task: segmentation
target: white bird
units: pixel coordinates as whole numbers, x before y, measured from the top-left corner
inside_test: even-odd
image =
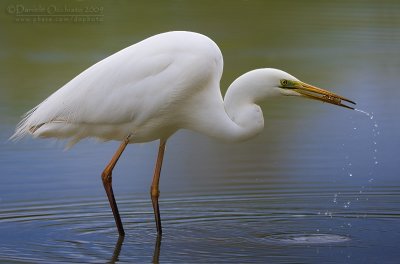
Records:
[[[227,141],[241,141],[249,139],[260,133],[265,125],[262,110],[258,104],[269,97],[280,95],[306,97],[353,109],[341,102],[356,103],[343,97],[300,81],[291,75],[278,69],[264,68],[250,71],[237,78],[229,87],[223,99],[220,89],[220,81],[223,70],[223,58],[219,47],[209,38],[198,33],[177,31],[164,33],[153,36],[126,48],[102,60],[84,71],[51,95],[36,107],[29,111],[18,125],[12,139],[19,139],[28,134],[36,137],[70,139],[69,147],[84,138],[93,137],[103,140],[112,140],[123,141],[102,174],[102,179],[120,236],[125,234],[112,189],[112,171],[127,144],[160,140],[159,150],[150,191],[158,235],[162,233],[161,222],[158,202],[159,192],[159,180],[166,142],[178,129],[189,129],[211,137]]]

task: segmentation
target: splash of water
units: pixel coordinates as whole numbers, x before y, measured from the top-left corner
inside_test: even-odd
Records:
[[[378,141],[377,139],[380,133],[379,126],[373,113],[366,112],[360,109],[354,109],[355,111],[364,115],[370,120],[372,129],[372,147],[371,158],[372,162],[370,163],[372,167],[371,168],[368,174],[368,179],[366,183],[361,186],[356,197],[349,197],[345,200],[346,195],[342,196],[341,192],[334,193],[333,198],[333,204],[336,208],[339,207],[346,210],[350,210],[353,205],[361,201],[368,201],[367,192],[368,186],[371,185],[374,180],[373,176],[375,171],[376,167],[379,163],[378,156]],[[353,165],[353,163],[350,155],[345,155],[345,164],[342,169],[345,175],[349,177],[356,178],[359,176]],[[329,210],[323,214],[332,218],[335,213]],[[351,228],[353,225],[349,222],[342,225],[343,228]],[[361,128],[360,130],[356,125],[353,129],[354,133],[360,133]],[[342,147],[346,146],[343,142]],[[318,212],[319,215],[323,215],[322,213]]]
[[[373,119],[373,115],[367,112],[360,109],[353,109],[356,111],[364,114],[368,116],[369,117],[371,118],[369,119]]]
[[[325,234],[319,233],[317,234],[279,234],[271,235],[265,238],[265,242],[276,244],[313,244],[323,244],[336,243],[347,242],[351,240],[349,236],[344,236],[333,234]]]
[[[379,162],[378,161],[376,154],[378,152],[377,145],[377,141],[376,139],[379,135],[380,134],[379,127],[376,121],[372,112],[371,113],[358,109],[354,109],[354,110],[363,114],[367,116],[371,120],[375,120],[374,121],[373,128],[372,130],[374,139],[373,142],[374,148],[373,152],[375,153],[373,157],[374,163],[376,165],[378,165]],[[371,177],[370,182],[374,180]],[[370,172],[370,175],[372,175],[372,172]]]
[[[374,166],[370,171],[368,176],[369,178],[367,185],[372,183],[374,181],[373,174],[374,170],[372,169],[375,167],[379,164],[378,157],[377,158],[378,150],[377,137],[380,135],[379,126],[374,117],[374,115],[372,112],[370,113],[360,109],[353,109],[356,111],[364,115],[369,118],[373,122],[372,129],[372,135],[373,137],[372,144],[373,149],[372,154],[372,165]],[[351,202],[352,201],[347,201],[343,203],[343,208],[347,209],[350,208]],[[361,190],[359,191],[359,195],[363,195],[366,187],[365,185],[361,186]],[[353,177],[355,173],[351,170],[347,172],[348,176]],[[349,162],[348,163],[348,168],[350,169],[353,163]],[[360,197],[356,197],[356,201],[360,201]],[[346,156],[346,160],[350,159],[348,158],[350,157]],[[355,126],[354,130],[358,129]],[[368,199],[369,198],[364,199],[367,201]]]

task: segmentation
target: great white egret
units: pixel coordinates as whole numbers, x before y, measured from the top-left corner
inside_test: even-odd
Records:
[[[69,147],[86,137],[93,137],[103,140],[115,140],[123,141],[101,175],[120,236],[125,234],[112,189],[112,171],[124,149],[129,143],[147,142],[156,140],[160,141],[157,159],[150,191],[158,235],[162,233],[161,222],[158,202],[159,194],[159,180],[167,139],[179,129],[189,129],[224,141],[241,141],[251,138],[261,132],[264,126],[263,112],[258,104],[268,97],[279,95],[298,96],[314,99],[348,108],[355,109],[341,102],[355,103],[350,100],[333,93],[302,82],[288,73],[277,69],[265,68],[250,71],[237,78],[229,87],[223,100],[220,89],[220,81],[223,70],[223,58],[219,47],[209,38],[201,34],[190,32],[168,32],[153,36],[126,48],[102,60],[84,71],[51,95],[36,107],[29,111],[18,125],[12,139],[18,139],[28,134],[38,137],[70,138]]]

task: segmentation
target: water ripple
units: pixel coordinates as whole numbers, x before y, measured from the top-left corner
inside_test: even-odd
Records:
[[[278,234],[274,235],[271,235],[264,238],[267,243],[277,244],[275,243],[292,244],[318,244],[337,243],[346,242],[350,241],[350,237],[332,234]]]
[[[282,193],[273,195],[259,194],[227,195],[214,195],[193,197],[184,197],[161,198],[160,202],[164,222],[178,225],[183,223],[204,222],[227,220],[254,219],[265,217],[271,219],[283,217],[309,217],[321,215],[320,209],[303,203],[317,199],[330,199],[330,195],[308,194],[286,194]],[[52,222],[59,225],[83,222],[88,219],[104,220],[104,218],[111,218],[107,200],[103,197],[94,199],[47,201],[41,201],[29,202],[23,201],[5,205],[0,209],[0,223],[44,221],[48,224]],[[130,196],[118,197],[118,203],[125,221],[129,224],[141,225],[146,224],[152,219],[152,210],[150,200],[142,199],[135,199]],[[334,217],[353,218],[367,217],[374,218],[396,219],[400,218],[400,211],[395,208],[389,211],[386,207],[382,212],[378,207],[373,210],[363,211],[363,208],[354,207],[352,211],[330,205],[335,212]],[[377,201],[387,199],[387,194],[370,192],[368,195]],[[299,200],[302,208],[297,207],[293,200],[290,207],[284,204],[290,199]],[[97,221],[90,221],[92,225]]]
[[[335,206],[334,202],[330,205],[331,215],[319,214],[322,210],[313,201],[318,200],[331,199],[331,195],[323,195],[316,193],[291,192],[268,194],[257,193],[247,194],[231,194],[192,196],[185,197],[182,194],[171,198],[167,193],[160,201],[164,232],[163,240],[166,245],[160,246],[161,242],[156,239],[155,227],[150,199],[137,199],[131,196],[117,197],[122,218],[127,234],[124,242],[118,241],[114,220],[107,201],[105,197],[71,199],[47,201],[22,201],[4,205],[0,210],[0,229],[3,237],[10,237],[10,243],[1,246],[2,255],[0,261],[33,262],[49,263],[53,262],[70,263],[79,262],[84,259],[88,263],[116,262],[120,251],[131,258],[117,261],[122,263],[137,262],[149,262],[159,255],[168,255],[169,260],[196,262],[204,260],[210,254],[218,255],[227,262],[240,260],[247,262],[255,255],[263,256],[265,247],[270,247],[271,254],[285,245],[307,246],[314,245],[330,245],[334,243],[353,243],[353,237],[357,240],[358,230],[362,230],[367,222],[371,223],[383,218],[388,223],[386,233],[391,227],[391,220],[395,224],[400,217],[399,210],[368,210],[354,205],[351,210]],[[369,195],[376,201],[385,201],[387,197],[379,192]],[[168,248],[182,249],[173,255],[169,255]]]

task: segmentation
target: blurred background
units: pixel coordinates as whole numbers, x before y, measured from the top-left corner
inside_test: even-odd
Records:
[[[313,101],[290,98],[273,99],[264,105],[265,131],[256,138],[242,144],[224,144],[189,131],[180,131],[169,140],[161,180],[160,206],[165,231],[159,258],[168,262],[220,262],[245,261],[286,263],[290,261],[336,263],[393,260],[400,256],[398,245],[400,208],[399,105],[400,89],[397,78],[400,72],[400,2],[393,0],[373,1],[125,1],[85,1],[5,0],[0,5],[0,163],[2,171],[0,190],[0,261],[30,261],[99,262],[112,257],[117,234],[99,175],[117,147],[119,142],[100,144],[93,140],[84,140],[69,151],[63,151],[64,142],[25,139],[17,143],[7,141],[22,115],[88,67],[119,50],[155,34],[173,30],[195,31],[209,36],[218,44],[224,56],[224,73],[220,84],[223,95],[231,82],[246,71],[263,67],[279,68],[306,82],[335,92],[357,102],[357,108],[367,114]],[[114,189],[128,236],[123,243],[119,262],[149,262],[153,258],[155,233],[149,190],[157,148],[157,142],[128,146],[114,172]]]

